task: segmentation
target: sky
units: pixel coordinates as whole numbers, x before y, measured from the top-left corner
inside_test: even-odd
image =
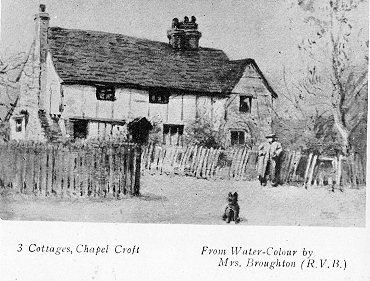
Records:
[[[92,1],[80,0],[1,0],[1,32],[0,55],[5,57],[20,51],[27,52],[31,43],[34,32],[33,15],[37,13],[39,4],[46,4],[46,11],[51,15],[50,25],[68,28],[95,30],[117,33],[160,41],[167,42],[166,31],[170,28],[172,19],[176,17],[181,20],[185,16],[196,16],[199,29],[202,34],[200,41],[200,46],[222,49],[232,59],[253,58],[277,93],[284,94],[285,89],[283,83],[283,67],[289,74],[300,71],[298,65],[301,60],[301,54],[296,46],[305,31],[302,22],[302,14],[296,13],[291,8],[292,0],[190,0],[186,1],[166,0],[147,1],[141,0],[96,0]],[[368,26],[368,9],[361,9],[357,17],[360,22],[365,22]]]

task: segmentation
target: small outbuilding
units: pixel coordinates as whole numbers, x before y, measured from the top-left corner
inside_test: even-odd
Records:
[[[130,135],[130,140],[138,144],[144,144],[148,142],[149,134],[149,130],[153,129],[153,125],[151,123],[147,118],[143,117],[138,117],[140,118],[135,118],[135,119],[128,123],[127,127]]]

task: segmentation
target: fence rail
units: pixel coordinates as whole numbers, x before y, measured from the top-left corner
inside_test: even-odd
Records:
[[[146,170],[150,173],[169,174],[176,174],[194,176],[198,178],[213,179],[218,179],[222,178],[226,179],[247,180],[257,179],[257,171],[258,153],[255,149],[251,149],[247,147],[237,147],[227,150],[199,147],[201,146],[188,146],[184,147],[174,146],[157,146],[151,144],[144,148],[141,161],[142,162],[141,171]],[[310,154],[308,155],[293,151],[284,151],[280,159],[278,167],[278,178],[281,183],[299,183],[303,184],[307,187],[312,186],[321,186],[326,185],[332,187],[341,188],[341,186],[348,186],[355,187],[366,183],[366,168],[359,155],[352,155],[346,158],[342,156],[336,157],[329,157]]]
[[[16,143],[0,144],[0,185],[9,186],[22,193],[31,193],[47,195],[52,194],[76,196],[111,196],[118,197],[124,194],[138,194],[140,186],[140,158],[141,148],[131,144],[119,145],[114,144],[101,146],[91,145],[61,145]]]

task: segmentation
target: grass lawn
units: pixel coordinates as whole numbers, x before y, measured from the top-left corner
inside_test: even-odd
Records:
[[[240,216],[242,220],[241,225],[300,225],[365,227],[365,188],[331,192],[324,188],[314,188],[306,190],[297,186],[261,187],[257,181],[211,181],[190,177],[151,175],[144,175],[142,180],[140,197],[127,197],[122,199],[80,198],[36,197],[32,195],[15,194],[8,191],[2,192],[0,208],[0,218],[8,220],[68,221],[91,222],[152,223],[201,224],[226,224],[221,218],[229,191],[239,192]]]

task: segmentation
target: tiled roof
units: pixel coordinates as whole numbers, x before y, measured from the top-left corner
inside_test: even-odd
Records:
[[[184,51],[175,50],[167,43],[103,32],[58,28],[60,27],[50,27],[48,33],[49,47],[57,73],[64,82],[80,82],[103,83],[122,84],[143,87],[161,87],[199,92],[218,93],[230,93],[243,74],[246,65],[254,61],[249,59],[234,61],[229,60],[225,53],[221,50],[200,47],[197,51],[192,50]]]

